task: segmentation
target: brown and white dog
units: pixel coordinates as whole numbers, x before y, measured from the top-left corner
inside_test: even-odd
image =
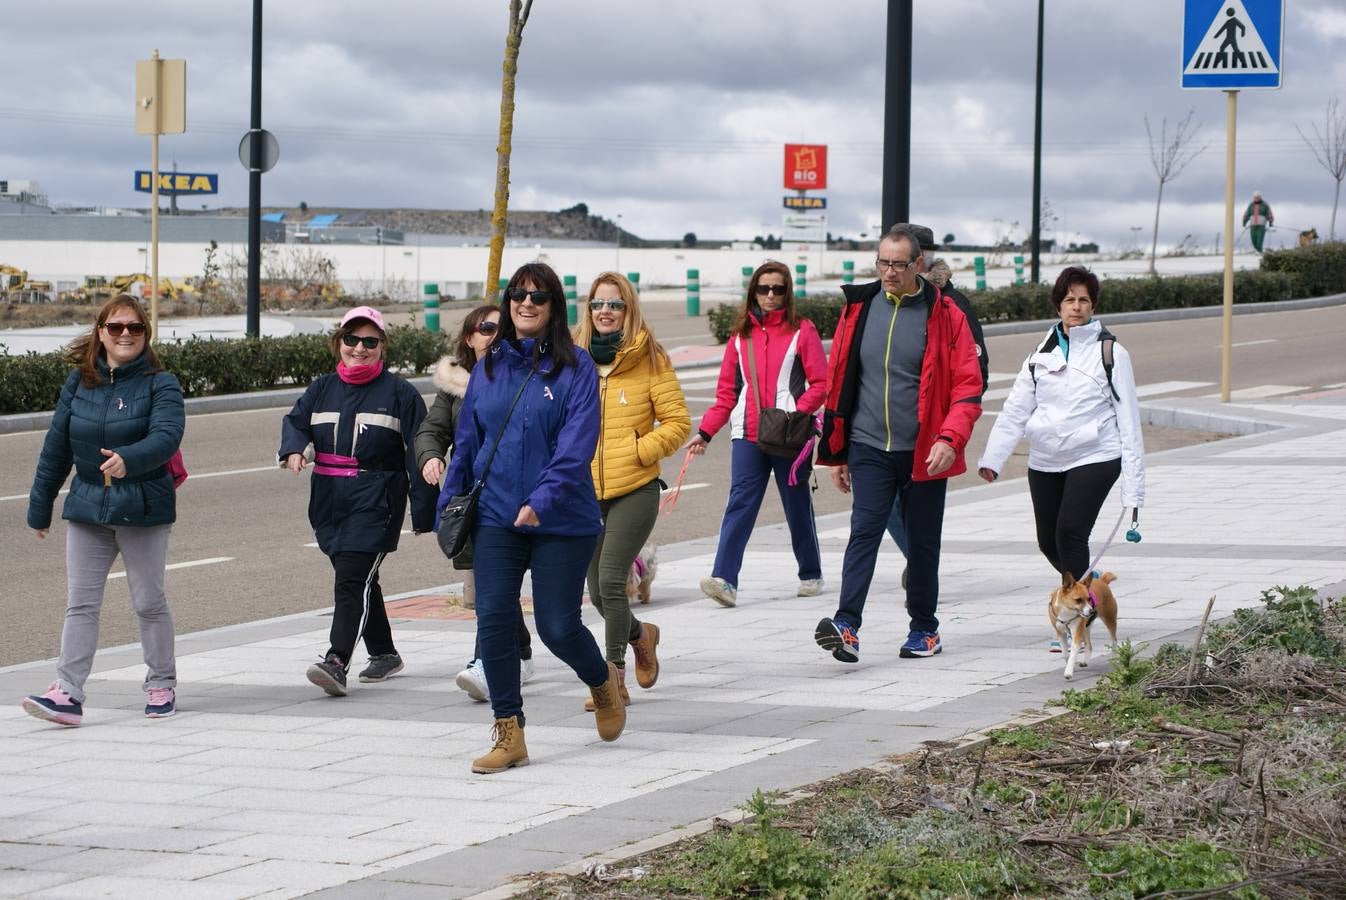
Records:
[[[1080,648],[1085,648],[1084,657],[1078,660],[1080,667],[1087,667],[1093,649],[1089,629],[1095,618],[1102,618],[1114,645],[1116,641],[1117,603],[1109,584],[1117,579],[1110,571],[1095,579],[1092,572],[1078,582],[1069,571],[1062,578],[1062,587],[1052,590],[1047,611],[1054,632],[1063,646],[1069,640],[1069,654],[1064,673],[1065,679],[1072,680]]]
[[[632,564],[627,583],[627,596],[629,601],[633,603],[638,599],[640,604],[649,604],[651,587],[657,571],[657,548],[652,542],[644,545]]]

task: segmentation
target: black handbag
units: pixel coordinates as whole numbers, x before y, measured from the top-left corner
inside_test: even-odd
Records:
[[[798,456],[808,441],[814,436],[816,423],[813,415],[797,411],[787,411],[774,406],[770,407],[760,405],[756,383],[757,375],[751,335],[747,337],[749,356],[749,387],[753,394],[754,402],[758,404],[758,422],[756,444],[764,453],[793,459]]]
[[[444,555],[451,560],[463,553],[469,543],[476,522],[479,498],[484,487],[484,482],[509,420],[524,390],[536,372],[536,367],[529,373],[515,395],[497,434],[496,439],[483,467],[481,475],[466,493],[451,497],[441,514],[437,535],[437,542]]]

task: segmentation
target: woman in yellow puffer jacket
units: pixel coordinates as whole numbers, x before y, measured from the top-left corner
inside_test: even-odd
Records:
[[[655,624],[639,622],[631,612],[627,584],[632,564],[654,527],[660,502],[660,460],[675,453],[690,433],[690,415],[670,359],[644,322],[635,288],[629,280],[616,272],[604,272],[595,279],[589,291],[589,313],[577,328],[575,343],[589,352],[598,367],[601,428],[591,472],[605,525],[587,573],[590,600],[605,621],[607,659],[619,669],[623,702],[630,703],[624,676],[627,644],[634,650],[637,682],[641,688],[652,688],[658,676],[657,646],[660,632]]]

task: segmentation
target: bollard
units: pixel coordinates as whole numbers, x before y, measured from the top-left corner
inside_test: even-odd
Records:
[[[700,286],[698,269],[687,269],[687,314],[690,318],[699,316],[700,304]]]
[[[795,266],[796,274],[794,292],[796,299],[807,299],[806,275],[807,269],[806,264],[800,263]]]
[[[742,290],[745,296],[746,296],[753,272],[753,267],[749,266],[741,266],[742,284]]]
[[[1016,280],[1017,284],[1024,284],[1024,258],[1021,254],[1014,256],[1014,264]]]
[[[845,260],[843,263],[843,271],[842,280],[844,284],[854,284],[854,276],[855,264],[853,260]]]
[[[985,257],[981,256],[974,257],[975,289],[979,291],[986,291],[986,264]]]
[[[640,284],[640,272],[627,272],[627,278],[638,291]]]
[[[566,304],[568,325],[574,328],[578,323],[577,286],[577,279],[575,275],[565,275],[563,279],[564,293]]]
[[[440,330],[440,322],[439,309],[440,305],[439,288],[437,283],[424,283],[423,288],[423,299],[425,326],[427,331],[437,334]]]
[[[498,284],[497,301],[500,302],[504,300],[504,291],[506,290],[508,283],[508,279],[504,277],[500,277],[498,280]]]

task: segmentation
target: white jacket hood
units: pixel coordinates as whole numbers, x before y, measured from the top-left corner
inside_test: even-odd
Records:
[[[462,367],[454,357],[446,355],[439,360],[432,375],[432,381],[436,388],[459,398],[464,398],[470,375],[470,371]]]

